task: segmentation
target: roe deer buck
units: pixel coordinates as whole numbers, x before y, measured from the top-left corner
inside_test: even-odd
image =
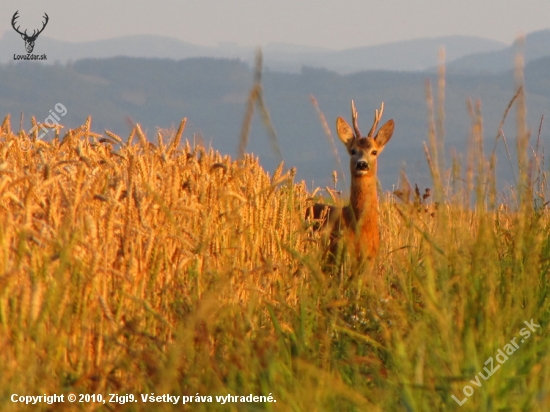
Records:
[[[346,147],[350,156],[351,183],[350,198],[350,204],[342,208],[323,204],[313,204],[313,219],[322,221],[323,229],[330,234],[330,251],[334,256],[337,242],[340,237],[340,231],[344,230],[346,237],[354,244],[357,255],[361,258],[373,259],[378,253],[379,245],[377,182],[377,158],[392,136],[394,129],[394,121],[390,120],[376,133],[377,126],[382,116],[384,106],[383,102],[380,109],[375,111],[374,122],[367,136],[362,137],[357,120],[358,116],[352,99],[351,108],[353,130],[342,117],[338,117],[336,124],[337,134]],[[311,217],[311,208],[307,214]]]

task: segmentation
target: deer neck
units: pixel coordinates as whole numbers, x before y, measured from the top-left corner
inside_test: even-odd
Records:
[[[360,225],[360,230],[377,231],[378,225],[378,203],[377,192],[376,175],[372,176],[365,176],[359,177],[353,176],[352,180],[350,198],[350,206],[353,212],[354,220],[355,224]]]

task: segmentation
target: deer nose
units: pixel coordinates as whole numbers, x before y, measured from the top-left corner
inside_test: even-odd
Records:
[[[365,161],[358,161],[356,164],[356,169],[359,170],[363,170],[368,171],[369,169],[369,164]]]

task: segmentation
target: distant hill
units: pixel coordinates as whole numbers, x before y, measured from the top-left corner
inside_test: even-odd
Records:
[[[270,53],[266,49],[266,64],[273,69],[293,68],[298,69],[304,66],[323,68],[345,74],[369,70],[418,71],[424,70],[438,64],[439,51],[444,47],[447,60],[454,60],[471,53],[479,53],[499,50],[507,46],[502,43],[478,37],[460,36],[446,36],[448,37],[427,38],[408,40],[358,48],[347,49],[340,51],[326,51],[296,54],[292,52],[288,53]]]
[[[268,70],[291,72],[299,72],[303,66],[323,68],[343,74],[371,70],[418,71],[438,64],[438,53],[441,47],[446,48],[447,60],[454,60],[469,54],[487,52],[506,48],[505,44],[483,38],[463,36],[449,36],[445,37],[417,39],[338,51],[320,48],[282,44],[269,44],[263,48],[265,63]],[[197,46],[177,39],[154,35],[135,35],[111,39],[77,43],[62,41],[40,36],[36,43],[35,54],[47,53],[49,65],[58,62],[62,64],[86,58],[105,58],[121,56],[132,57],[181,59],[195,57],[237,58],[249,63],[254,61],[255,47],[245,47],[232,43],[224,43],[214,47]],[[15,31],[7,31],[0,41],[0,63],[12,63],[14,54],[24,54],[24,43]]]
[[[0,118],[11,112],[13,127],[18,126],[21,111],[25,114],[25,129],[30,129],[30,116],[35,115],[38,121],[43,121],[59,102],[67,108],[67,114],[60,120],[67,128],[82,125],[88,115],[93,115],[92,129],[98,132],[108,129],[126,138],[130,130],[128,121],[139,122],[151,140],[155,140],[157,129],[175,127],[183,116],[189,119],[184,137],[192,141],[199,140],[225,153],[235,155],[253,75],[248,65],[237,59],[196,58],[181,60],[118,57],[106,59],[85,59],[66,65],[45,65],[25,62],[0,66]],[[361,130],[369,130],[374,110],[385,101],[384,121],[393,118],[397,124],[395,134],[380,159],[378,172],[384,189],[391,189],[398,182],[400,169],[405,164],[413,182],[429,186],[430,181],[422,144],[428,140],[425,83],[430,78],[435,88],[436,80],[431,74],[402,72],[372,71],[343,75],[331,71],[306,67],[299,73],[266,71],[262,77],[265,99],[275,128],[286,165],[298,167],[298,177],[319,185],[329,185],[333,169],[349,174],[347,156],[334,131],[334,122],[337,116],[350,117],[350,100],[355,98]],[[467,99],[481,100],[487,151],[492,148],[500,120],[515,91],[513,72],[489,75],[450,74],[446,80],[445,121],[446,130],[445,145],[464,159],[470,134],[471,121],[466,104]],[[541,115],[550,118],[550,58],[540,58],[528,64],[525,72],[530,130],[538,131]],[[266,168],[273,170],[279,161],[272,152],[265,130],[256,114],[252,126],[248,150],[260,156]],[[311,100],[310,95],[315,96],[328,121],[343,163],[342,168],[338,166]],[[514,175],[499,140],[500,161],[498,170],[501,182],[510,182]],[[504,125],[509,147],[514,148],[514,109]],[[548,127],[544,123],[541,136],[544,142],[549,140]],[[342,190],[344,181],[341,175],[339,180]]]
[[[525,38],[524,43],[521,40],[517,41],[512,45],[503,49],[484,52],[479,52],[458,58],[447,65],[449,71],[457,73],[495,73],[504,72],[508,70],[513,70],[515,58],[518,53],[522,53],[527,63],[546,56],[550,56],[550,30],[543,30],[528,34]]]
[[[213,49],[207,47],[199,46],[169,37],[154,35],[134,35],[110,39],[76,43],[53,39],[46,36],[40,36],[36,41],[34,53],[39,54],[46,53],[48,57],[48,63],[58,62],[64,64],[69,61],[74,61],[86,58],[104,58],[120,56],[155,58],[167,58],[180,59],[199,56],[213,56],[215,53]],[[25,54],[24,43],[18,34],[13,31],[7,31],[0,41],[0,63],[13,62],[13,54]]]

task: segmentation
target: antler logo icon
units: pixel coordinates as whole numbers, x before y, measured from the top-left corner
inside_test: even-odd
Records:
[[[39,34],[43,31],[47,24],[49,20],[48,14],[44,13],[45,20],[41,29],[37,31],[38,30],[33,30],[33,34],[29,36],[26,29],[23,33],[19,30],[20,26],[15,26],[17,18],[19,17],[17,10],[12,18],[12,26],[17,33],[19,33],[25,42],[25,46],[27,53],[31,54],[34,48],[35,42]]]

